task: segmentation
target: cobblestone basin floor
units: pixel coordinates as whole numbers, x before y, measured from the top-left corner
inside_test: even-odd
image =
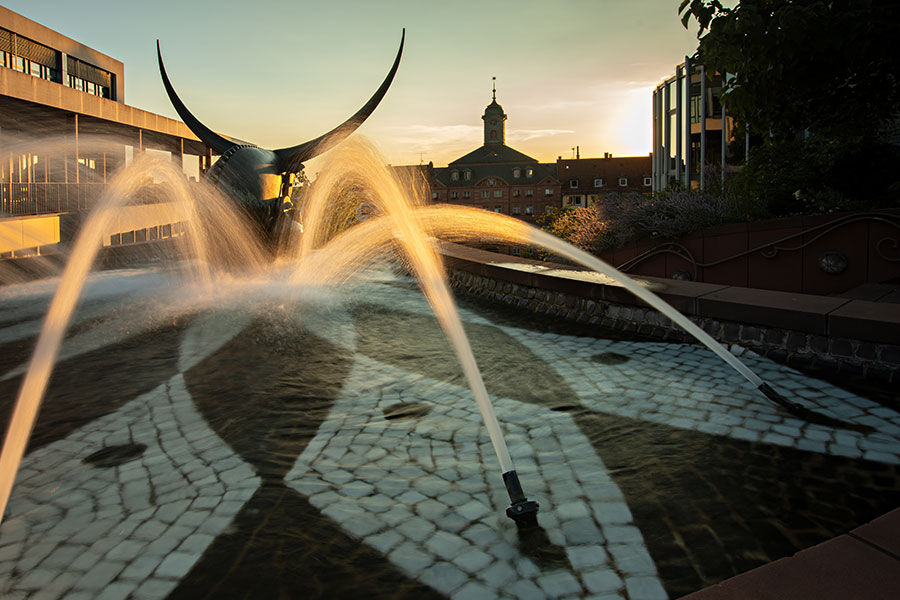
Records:
[[[285,309],[269,289],[241,289],[240,299],[188,310],[157,273],[130,272],[94,276],[68,340],[0,529],[0,596],[12,598],[378,597],[527,598],[662,598],[681,595],[848,530],[900,504],[900,415],[876,401],[733,347],[731,351],[785,395],[824,415],[871,428],[870,433],[806,423],[778,410],[708,351],[695,345],[587,337],[495,323],[476,310],[461,311],[525,492],[540,503],[539,530],[524,536],[502,512],[509,503],[481,416],[423,299],[393,274],[377,272],[347,297],[309,297],[296,309]],[[37,287],[0,290],[7,318],[0,322],[0,403],[8,411],[50,290]],[[118,388],[101,376],[82,378],[82,372],[118,374]],[[155,338],[170,359],[147,354]]]

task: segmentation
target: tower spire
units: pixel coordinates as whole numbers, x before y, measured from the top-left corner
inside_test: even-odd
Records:
[[[492,100],[496,101],[496,78],[494,75],[492,78],[493,89],[492,92]]]

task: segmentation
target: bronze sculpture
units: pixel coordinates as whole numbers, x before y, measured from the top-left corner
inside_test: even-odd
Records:
[[[274,242],[278,232],[288,219],[296,218],[290,199],[290,190],[295,174],[302,170],[304,162],[324,152],[337,144],[358,128],[375,109],[387,91],[399,66],[405,39],[405,28],[398,51],[392,67],[381,85],[363,107],[343,123],[319,137],[292,147],[270,150],[250,144],[236,143],[214,132],[203,124],[190,112],[177,95],[166,73],[158,40],[157,47],[160,73],[169,98],[178,114],[191,131],[220,157],[206,173],[206,180],[217,186],[247,212],[258,228],[262,237],[270,243]]]

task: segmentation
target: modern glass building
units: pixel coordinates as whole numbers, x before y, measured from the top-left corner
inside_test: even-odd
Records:
[[[719,99],[723,78],[717,73],[708,73],[703,64],[690,57],[685,57],[685,61],[676,67],[674,76],[659,84],[653,93],[653,140],[652,189],[657,192],[676,182],[689,189],[704,190],[714,177],[723,177],[728,170],[726,145],[733,137],[733,123]]]

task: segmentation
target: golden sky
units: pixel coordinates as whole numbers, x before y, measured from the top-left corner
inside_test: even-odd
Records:
[[[491,77],[497,76],[497,98],[507,114],[507,144],[543,162],[571,156],[577,144],[583,157],[650,153],[651,90],[696,48],[696,29],[684,30],[676,13],[679,0],[432,1],[428,0],[329,1],[261,0],[234,3],[206,0],[179,1],[5,0],[6,7],[125,63],[125,103],[177,119],[165,93],[156,67],[155,40],[160,39],[169,74],[177,91],[193,113],[212,129],[267,147],[285,147],[316,137],[346,119],[368,99],[388,71],[405,26],[407,35],[403,59],[391,90],[360,132],[375,142],[392,165],[433,161],[439,167],[482,144],[482,112],[491,99]]]

